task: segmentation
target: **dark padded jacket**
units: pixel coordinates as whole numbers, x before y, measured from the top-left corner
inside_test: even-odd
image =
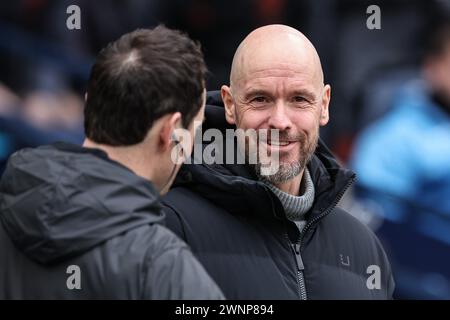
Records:
[[[391,299],[394,288],[390,265],[383,249],[375,235],[363,224],[336,205],[354,179],[354,173],[339,166],[327,148],[321,141],[308,167],[315,185],[315,200],[312,208],[307,214],[307,223],[301,234],[293,222],[286,219],[283,207],[278,199],[263,182],[258,181],[250,169],[244,165],[216,164],[186,164],[182,168],[171,191],[163,198],[167,219],[167,226],[185,240],[228,299]],[[209,94],[205,128],[227,129],[223,108],[218,92]]]
[[[24,149],[12,155],[0,183],[0,299],[222,299],[221,292],[192,254],[184,242],[160,224],[164,218],[156,191],[150,182],[136,175],[120,164],[108,159],[105,152],[66,144],[57,144],[33,149]]]

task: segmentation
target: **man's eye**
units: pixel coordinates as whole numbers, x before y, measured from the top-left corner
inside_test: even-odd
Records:
[[[259,96],[254,98],[253,97],[252,102],[260,103],[264,103],[268,101],[267,100],[266,98],[262,96]]]
[[[293,101],[297,103],[302,102],[308,101],[303,97],[301,96],[295,96],[293,99]]]

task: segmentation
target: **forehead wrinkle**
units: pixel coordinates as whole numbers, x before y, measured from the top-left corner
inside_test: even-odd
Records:
[[[257,85],[251,85],[243,90],[242,95],[245,98],[252,96],[259,95],[268,95],[274,98],[277,98],[300,94],[306,96],[311,99],[317,99],[317,93],[313,88],[304,86],[300,88],[298,86],[294,86],[283,83],[280,83],[275,86]]]
[[[248,75],[251,79],[255,79],[255,77],[260,78],[299,78],[297,77],[303,78],[309,75],[313,75],[313,72],[309,72],[312,71],[307,69],[296,70],[292,68],[276,68],[267,67],[255,70],[251,70]],[[245,77],[244,74],[241,78]]]
[[[247,91],[255,89],[263,89],[267,91],[274,91],[273,89],[279,90],[280,85],[284,92],[303,91],[307,91],[313,93],[318,90],[317,89],[315,82],[311,81],[305,73],[297,72],[293,72],[287,75],[285,74],[274,74],[270,71],[268,75],[264,75],[265,72],[261,72],[262,74],[258,75],[252,74],[251,78],[243,83],[239,88],[243,91]],[[284,82],[283,79],[287,79]]]

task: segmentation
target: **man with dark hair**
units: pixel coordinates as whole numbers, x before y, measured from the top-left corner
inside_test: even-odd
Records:
[[[85,116],[86,139],[82,147],[64,143],[22,150],[12,155],[0,184],[0,299],[97,299],[222,299],[221,292],[183,242],[161,224],[165,221],[159,202],[159,194],[168,189],[179,167],[172,159],[173,150],[178,155],[176,159],[190,154],[193,141],[183,141],[183,148],[175,131],[182,128],[192,134],[203,118],[205,101],[204,81],[206,69],[200,47],[182,33],[159,26],[152,30],[138,30],[125,35],[101,51],[91,73],[86,99]]]
[[[187,128],[201,108],[202,104],[204,85],[204,79],[207,71],[199,47],[188,38],[183,36],[179,33],[163,27],[157,27],[153,30],[139,30],[123,36],[117,41],[111,44],[101,51],[92,70],[91,80],[89,84],[85,112],[85,126],[86,136],[95,142],[114,146],[120,146],[136,144],[142,142],[155,121],[162,116],[170,113],[181,112],[181,125]]]

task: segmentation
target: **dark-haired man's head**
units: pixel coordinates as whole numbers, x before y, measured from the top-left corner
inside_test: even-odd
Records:
[[[83,146],[100,148],[107,152],[110,157],[132,169],[135,173],[151,180],[159,188],[168,187],[167,182],[173,174],[175,164],[171,160],[171,151],[175,144],[173,140],[177,127],[189,130],[193,138],[194,125],[202,122],[204,116],[206,68],[200,46],[183,33],[161,26],[151,29],[141,29],[124,35],[116,41],[111,43],[100,52],[92,69],[87,90],[85,110],[85,130],[86,140]],[[184,150],[186,156],[192,150]]]

